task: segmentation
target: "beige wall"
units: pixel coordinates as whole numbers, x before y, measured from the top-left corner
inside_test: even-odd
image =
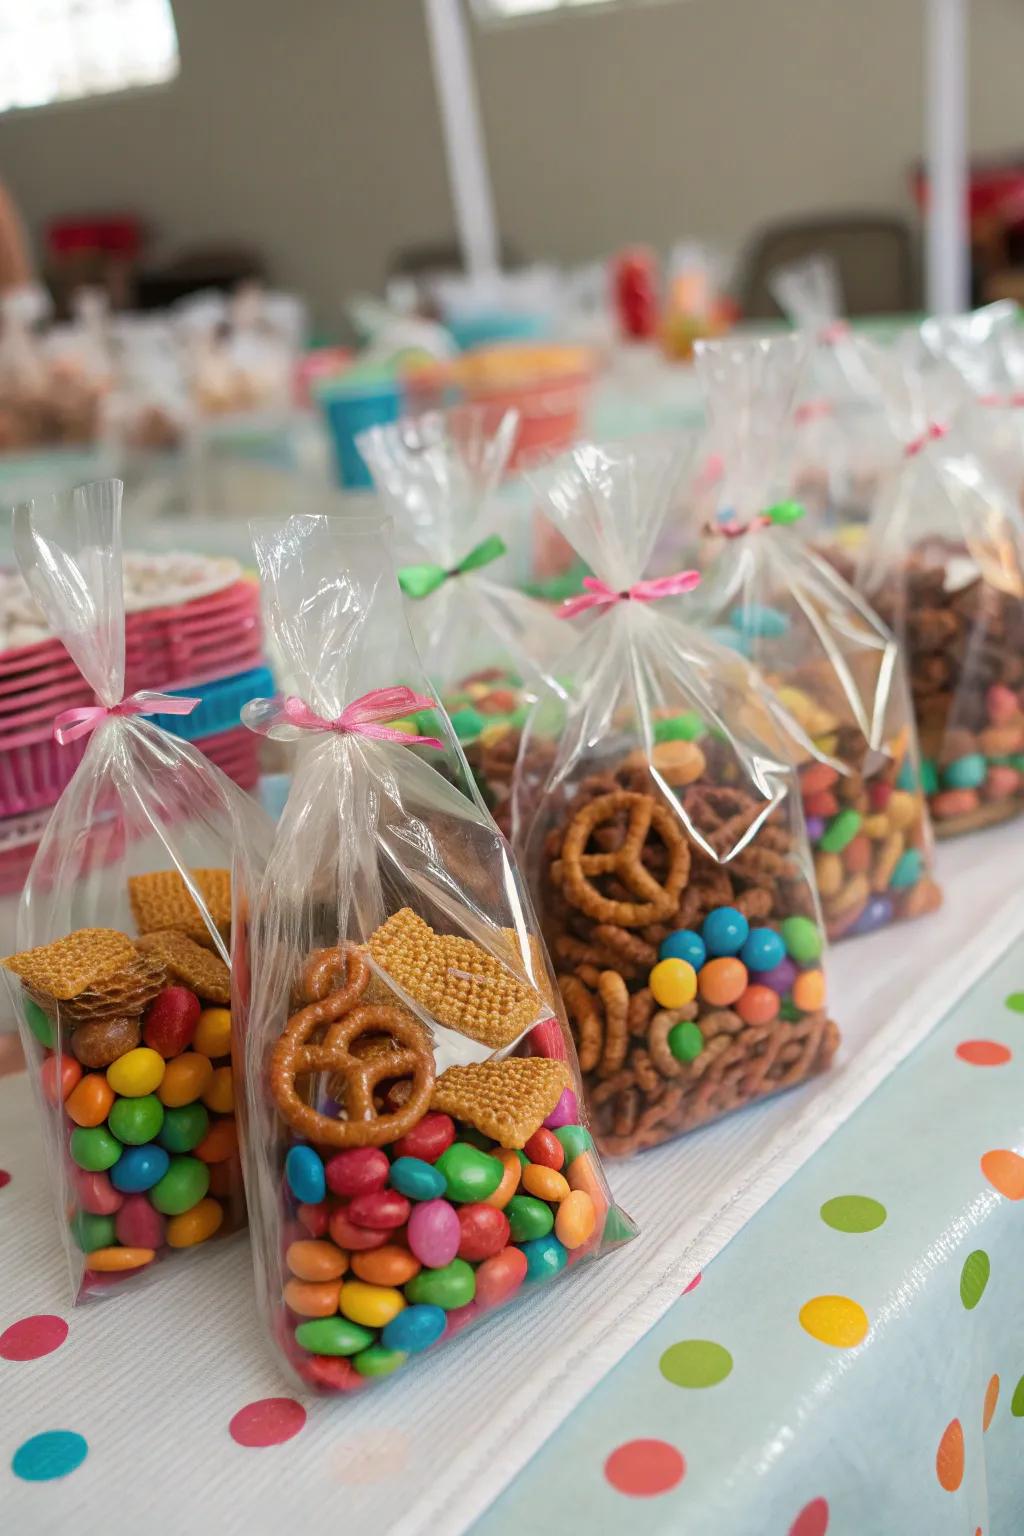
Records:
[[[866,206],[910,212],[906,168],[921,148],[921,0],[658,0],[620,13],[579,13],[474,35],[499,216],[505,233],[527,256],[587,259],[633,237],[663,242],[692,231],[738,247],[761,222],[805,210]],[[222,238],[251,242],[263,250],[277,279],[309,294],[322,324],[335,325],[341,296],[357,285],[378,286],[390,253],[402,245],[451,236],[452,221],[420,0],[175,0],[182,56],[182,78],[163,91],[0,119],[0,175],[10,182],[33,229],[57,211],[127,205],[146,214],[170,246]],[[1024,117],[1018,107],[1024,52],[1023,0],[972,0],[971,127],[975,153],[1024,147]]]

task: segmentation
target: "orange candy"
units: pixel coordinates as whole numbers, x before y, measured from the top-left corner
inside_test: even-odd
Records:
[[[221,1163],[236,1155],[238,1148],[237,1128],[233,1119],[224,1119],[213,1123],[200,1143],[196,1146],[194,1155],[206,1163]]]
[[[353,1274],[369,1284],[390,1287],[401,1286],[418,1274],[422,1265],[409,1250],[397,1245],[388,1244],[374,1250],[358,1252],[351,1255],[351,1266]]]
[[[555,1218],[555,1235],[565,1248],[572,1251],[582,1246],[593,1234],[596,1222],[596,1213],[593,1202],[585,1190],[577,1189],[571,1191],[561,1203]]]
[[[221,1007],[210,1007],[201,1011],[193,1042],[195,1050],[200,1053],[215,1058],[224,1057],[230,1053],[231,1041],[231,1018],[229,1009]]]
[[[872,855],[872,848],[870,840],[865,834],[861,833],[855,836],[843,851],[842,858],[847,871],[852,874],[865,874],[870,870]]]
[[[289,1246],[286,1256],[288,1267],[296,1278],[303,1281],[320,1282],[338,1280],[344,1275],[348,1267],[348,1257],[332,1243],[319,1240],[297,1240]]]
[[[795,1005],[803,1012],[815,1012],[824,1006],[826,997],[825,978],[821,970],[810,970],[802,973],[795,980],[792,994]]]
[[[285,1303],[293,1313],[303,1317],[314,1318],[328,1317],[337,1313],[340,1293],[339,1281],[315,1283],[292,1278],[285,1285],[283,1294]]]
[[[588,1150],[578,1154],[566,1168],[566,1177],[571,1189],[584,1191],[589,1197],[593,1206],[595,1215],[595,1224],[593,1236],[598,1242],[603,1231],[608,1208],[608,1203],[596,1161]]]
[[[700,996],[714,1007],[728,1007],[737,1002],[747,988],[748,974],[745,965],[735,958],[727,956],[713,959],[706,962],[699,972],[698,981]]]
[[[210,1238],[222,1224],[224,1213],[217,1200],[206,1197],[187,1211],[168,1219],[164,1238],[169,1246],[176,1248],[194,1246]]]
[[[163,1078],[157,1091],[160,1101],[167,1107],[181,1107],[199,1100],[207,1090],[213,1078],[213,1068],[209,1058],[194,1051],[188,1051],[167,1063]]]
[[[555,1202],[563,1200],[570,1192],[570,1187],[565,1177],[558,1171],[543,1165],[529,1164],[522,1168],[521,1183],[528,1194],[540,1199]]]
[[[813,762],[803,769],[800,776],[800,787],[802,796],[806,796],[824,792],[832,788],[838,779],[838,773],[836,769],[823,762]]]
[[[522,1165],[515,1151],[496,1147],[490,1154],[498,1159],[503,1165],[505,1171],[499,1185],[483,1203],[502,1210],[519,1188],[522,1172]]]
[[[736,1002],[736,1011],[742,1020],[749,1025],[766,1025],[776,1018],[780,1009],[780,996],[771,988],[757,983],[747,987]]]
[[[43,1093],[48,1102],[55,1107],[68,1098],[82,1077],[82,1066],[71,1056],[63,1055],[59,1058],[50,1054],[43,1062],[40,1071],[40,1081]],[[59,1062],[59,1087],[58,1084],[58,1060]]]
[[[151,1262],[154,1257],[154,1250],[147,1248],[119,1247],[109,1247],[92,1251],[87,1257],[87,1268],[97,1272],[116,1272],[137,1269]]]
[[[231,1066],[222,1066],[214,1069],[211,1081],[202,1095],[202,1100],[205,1106],[212,1111],[223,1114],[232,1114],[234,1109],[234,1097],[232,1071]]]
[[[95,1127],[104,1123],[116,1097],[104,1074],[95,1072],[84,1075],[65,1100],[65,1109],[70,1118],[80,1127]]]

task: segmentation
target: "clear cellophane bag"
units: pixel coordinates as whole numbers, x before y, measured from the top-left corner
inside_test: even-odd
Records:
[[[519,431],[516,411],[472,403],[374,428],[359,437],[359,445],[385,507],[395,522],[400,582],[406,597],[408,621],[424,668],[451,719],[484,799],[505,833],[509,832],[511,780],[526,712],[543,685],[553,685],[566,639],[564,628],[548,607],[507,584],[507,518],[527,508],[513,506],[497,494]]]
[[[931,318],[921,326],[921,339],[931,357],[956,371],[963,382],[967,397],[956,419],[967,441],[975,446],[989,473],[997,477],[1018,505],[1024,495],[1024,340],[1017,303],[1004,299],[963,315]]]
[[[963,383],[945,363],[927,357],[918,338],[908,335],[897,349],[884,350],[862,343],[864,356],[884,391],[893,431],[901,444],[901,459],[883,491],[855,563],[838,560],[898,639],[907,666],[921,749],[921,777],[937,836],[949,836],[1014,817],[1024,805],[1024,529],[1014,490],[984,458],[963,407]]]
[[[244,1225],[244,1205],[234,1117],[230,1041],[231,866],[234,849],[245,840],[255,861],[268,844],[270,825],[261,808],[193,748],[141,716],[164,711],[183,714],[191,701],[149,692],[122,702],[125,650],[119,481],[80,487],[69,505],[19,506],[14,515],[14,550],[31,594],[99,702],[57,718],[71,734],[64,751],[75,750],[75,716],[91,717],[91,731],[81,761],[51,814],[26,881],[18,914],[18,952],[3,963],[44,1125],[52,1188],[76,1301],[128,1285],[152,1272],[163,1259]]]
[[[769,285],[784,314],[808,345],[809,360],[792,413],[790,491],[829,532],[855,538],[870,512],[877,490],[897,452],[887,427],[883,405],[860,358],[856,338],[845,316],[839,271],[830,259],[820,254],[788,264],[774,271]]]
[[[826,1008],[822,929],[785,718],[746,661],[685,620],[694,572],[645,583],[643,574],[667,510],[690,471],[670,450],[582,444],[549,473],[544,486],[550,515],[594,573],[587,586],[593,608],[583,635],[565,661],[569,695],[544,697],[533,710],[524,738],[515,791],[516,846],[524,861],[576,1038],[597,1144],[614,1155],[642,1151],[827,1068],[839,1036]]]
[[[701,344],[695,366],[703,390],[711,436],[722,465],[717,513],[706,528],[703,543],[705,577],[693,600],[695,611],[715,636],[748,658],[805,735],[798,768],[805,822],[829,939],[869,932],[901,918],[919,916],[937,906],[930,821],[920,785],[920,763],[908,685],[895,639],[864,599],[801,536],[805,507],[794,500],[777,501],[779,453],[771,446],[782,442],[803,360],[799,342],[784,340]]]
[[[636,1230],[614,1206],[586,1122],[575,1055],[528,895],[506,841],[483,806],[450,723],[428,688],[410,640],[382,518],[292,518],[284,527],[254,535],[271,626],[302,697],[248,705],[246,721],[265,734],[300,737],[294,777],[269,860],[242,880],[248,922],[235,954],[236,1052],[245,1081],[244,1147],[259,1297],[266,1330],[288,1372],[308,1387],[328,1393],[351,1390],[408,1365],[418,1353],[509,1299],[616,1245]],[[354,718],[391,722],[405,710],[402,723],[348,728]]]

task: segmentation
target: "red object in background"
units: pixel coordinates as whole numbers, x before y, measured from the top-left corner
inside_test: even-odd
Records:
[[[137,257],[142,245],[145,231],[140,220],[132,215],[101,215],[59,219],[52,222],[46,230],[47,247],[52,258],[58,260],[87,252],[121,256],[131,260]]]
[[[972,228],[994,217],[1007,229],[1024,225],[1024,161],[994,165],[977,164],[970,168],[968,187],[968,215]],[[914,171],[912,182],[915,199],[922,210],[928,207],[928,181],[923,169],[919,167]]]
[[[625,250],[614,258],[612,269],[613,302],[622,336],[637,340],[648,340],[657,334],[659,319],[658,296],[658,267],[655,252],[643,247],[633,247]]]

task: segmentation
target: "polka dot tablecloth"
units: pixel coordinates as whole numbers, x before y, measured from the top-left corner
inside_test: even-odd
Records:
[[[678,1298],[667,1314],[607,1377],[474,1528],[474,1536],[506,1536],[531,1529],[728,1536],[1019,1536],[1024,1530],[1024,944],[1020,942],[964,997],[930,1038]]]

